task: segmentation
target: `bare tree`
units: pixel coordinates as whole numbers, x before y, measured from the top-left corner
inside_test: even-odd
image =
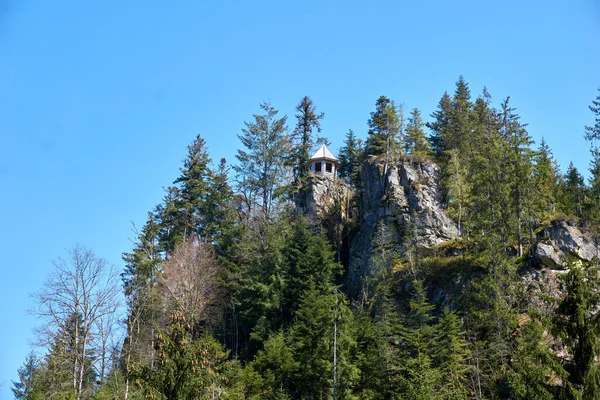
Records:
[[[101,338],[113,330],[106,326],[119,308],[119,276],[116,270],[105,260],[96,256],[90,249],[78,245],[68,252],[68,259],[59,259],[54,262],[54,270],[44,284],[43,288],[32,296],[37,307],[30,312],[44,321],[38,329],[39,345],[49,347],[59,335],[68,332],[70,341],[67,353],[72,384],[72,389],[77,400],[88,395],[88,387],[84,387],[84,378],[93,364],[106,361],[105,355],[102,356],[96,353],[99,349],[92,349],[94,343],[101,342],[108,343],[108,339]]]
[[[183,312],[186,318],[191,321],[206,320],[210,319],[211,306],[217,297],[217,286],[215,282],[217,267],[214,252],[208,245],[201,243],[197,240],[191,240],[179,244],[164,266],[161,282],[167,293],[166,297],[179,311]]]

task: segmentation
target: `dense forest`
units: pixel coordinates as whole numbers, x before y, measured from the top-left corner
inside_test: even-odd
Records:
[[[135,234],[132,248],[123,253],[124,270],[118,272],[89,249],[77,247],[55,263],[55,271],[35,296],[38,308],[31,311],[45,322],[35,335],[43,351],[32,352],[23,363],[12,389],[16,399],[569,399],[600,399],[600,318],[599,236],[600,216],[600,94],[590,105],[590,126],[582,127],[591,155],[588,183],[571,163],[563,174],[544,140],[536,144],[509,98],[495,104],[486,89],[475,99],[462,76],[451,93],[444,93],[427,123],[418,109],[408,110],[385,96],[377,98],[364,140],[350,130],[339,153],[338,179],[348,195],[343,205],[333,203],[326,214],[309,214],[301,202],[312,182],[308,159],[318,144],[330,144],[320,134],[323,114],[307,96],[298,103],[293,125],[268,102],[244,124],[238,136],[241,143],[234,162],[213,161],[200,134],[189,144],[178,176]],[[401,163],[432,166],[444,213],[455,223],[456,237],[432,245],[421,240],[422,222],[417,215],[394,227],[380,221],[371,236],[364,274],[350,282],[349,259],[357,250],[357,234],[368,215],[365,205],[365,168],[375,166],[385,178]],[[551,273],[538,252],[550,229],[575,228],[591,240],[596,253],[588,258],[565,254],[557,263],[565,265]],[[390,200],[383,197],[378,204],[385,209]]]

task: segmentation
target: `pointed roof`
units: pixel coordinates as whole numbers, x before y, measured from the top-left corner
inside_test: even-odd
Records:
[[[313,154],[313,155],[310,159],[310,160],[317,159],[326,159],[334,161],[338,161],[336,157],[330,152],[324,144]]]

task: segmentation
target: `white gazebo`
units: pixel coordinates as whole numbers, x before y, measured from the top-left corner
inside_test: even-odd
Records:
[[[322,145],[313,155],[309,160],[310,168],[310,173],[314,175],[327,176],[336,177],[336,171],[339,165],[337,158],[329,151],[325,145]]]

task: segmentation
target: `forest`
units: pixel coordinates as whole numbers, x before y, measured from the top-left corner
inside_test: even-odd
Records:
[[[123,249],[123,268],[118,270],[88,248],[77,246],[55,262],[54,271],[34,296],[37,309],[30,311],[43,321],[36,333],[36,349],[25,359],[11,388],[16,399],[168,399],[600,399],[600,256],[600,94],[589,103],[591,125],[580,128],[590,148],[589,180],[571,164],[562,172],[545,140],[535,143],[525,123],[508,98],[496,103],[486,89],[475,97],[461,75],[452,91],[443,94],[427,123],[420,109],[407,110],[394,100],[381,95],[375,102],[364,138],[350,130],[337,154],[339,163],[337,182],[348,193],[343,202],[329,202],[326,213],[307,213],[305,199],[314,180],[309,169],[309,159],[318,144],[330,145],[320,128],[324,115],[308,96],[301,99],[291,121],[267,101],[242,125],[238,137],[241,144],[233,162],[212,159],[202,135],[197,135],[188,146],[178,174],[135,235],[131,249]],[[428,222],[411,209],[403,223],[390,224],[375,217],[377,209],[390,209],[390,197],[386,195],[367,207],[366,171],[370,168],[386,179],[403,165],[435,171],[434,190],[456,234],[432,244],[421,239]],[[576,229],[589,239],[593,254],[588,257],[560,253],[553,269],[539,256],[551,230]],[[358,232],[372,218],[374,227],[367,247]],[[351,265],[366,273],[352,273]],[[360,260],[355,254],[369,250]]]

